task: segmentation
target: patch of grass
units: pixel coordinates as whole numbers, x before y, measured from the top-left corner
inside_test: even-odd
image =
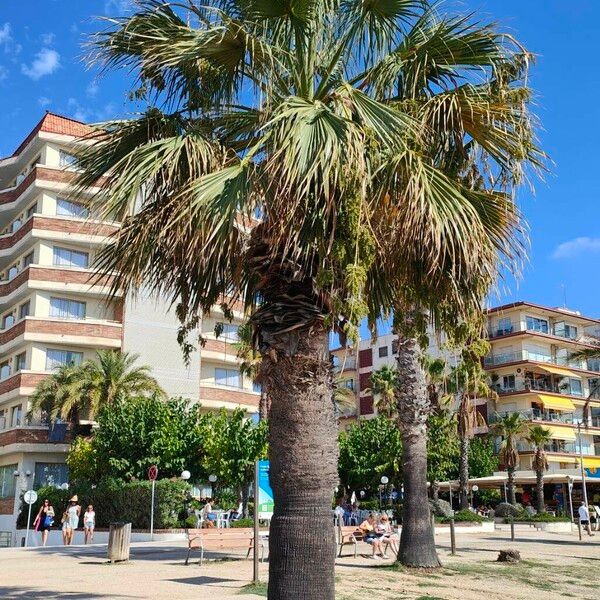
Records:
[[[427,595],[425,595],[417,598],[416,600],[445,600],[445,599],[440,597]]]
[[[447,587],[446,585],[436,582],[420,582],[416,584],[416,585],[423,588],[428,587]]]
[[[267,583],[263,582],[253,583],[243,586],[238,593],[241,595],[250,595],[252,594],[260,596],[267,597]]]

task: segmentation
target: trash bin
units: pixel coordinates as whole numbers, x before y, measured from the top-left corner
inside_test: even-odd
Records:
[[[108,558],[111,563],[129,560],[131,531],[131,523],[116,522],[114,523],[110,523],[108,546]]]

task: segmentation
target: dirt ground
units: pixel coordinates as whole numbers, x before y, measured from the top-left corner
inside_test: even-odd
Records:
[[[511,542],[506,527],[489,534],[465,534],[457,536],[458,555],[450,556],[449,535],[440,534],[436,541],[444,567],[434,572],[416,572],[397,567],[390,561],[376,561],[368,559],[369,547],[359,547],[360,556],[339,558],[336,565],[337,600],[409,599],[414,600],[527,600],[569,598],[596,600],[600,597],[600,535],[579,542],[577,535],[553,534],[518,526],[516,542]],[[0,598],[5,599],[147,599],[177,600],[194,598],[216,600],[250,600],[266,596],[264,584],[254,587],[248,584],[252,577],[252,563],[235,556],[215,555],[201,567],[194,563],[184,567],[185,551],[182,544],[144,543],[133,545],[131,559],[127,564],[107,565],[105,546],[33,549],[0,549]],[[517,566],[496,562],[498,549],[517,548],[524,559]],[[261,580],[267,579],[268,566],[266,562],[261,567]]]

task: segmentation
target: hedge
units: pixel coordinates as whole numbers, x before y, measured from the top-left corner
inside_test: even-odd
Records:
[[[55,510],[55,527],[60,528],[61,516],[67,505],[69,498],[77,493],[82,510],[81,519],[88,505],[93,504],[96,515],[96,527],[107,528],[111,522],[131,522],[134,529],[150,529],[151,483],[147,481],[126,483],[116,480],[107,480],[94,487],[86,483],[75,484],[68,490],[63,490],[52,487],[44,487],[37,490],[38,500],[32,507],[32,521],[37,513],[44,499],[49,499]],[[154,524],[155,530],[185,526],[190,487],[186,482],[165,479],[156,481],[155,498]],[[23,502],[17,524],[25,528],[27,519],[27,508]]]
[[[515,522],[550,522],[548,523],[557,522],[570,522],[570,518],[563,516],[555,516],[549,513],[545,512],[535,514],[531,515],[525,511],[524,513],[520,514],[516,517],[514,519]]]

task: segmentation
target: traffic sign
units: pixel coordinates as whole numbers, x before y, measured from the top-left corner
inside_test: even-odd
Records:
[[[36,502],[38,498],[38,494],[33,490],[28,490],[24,495],[24,500],[27,504],[31,505],[35,503]]]
[[[157,479],[158,473],[158,469],[156,465],[152,465],[148,470],[148,478],[150,481],[154,481]]]

